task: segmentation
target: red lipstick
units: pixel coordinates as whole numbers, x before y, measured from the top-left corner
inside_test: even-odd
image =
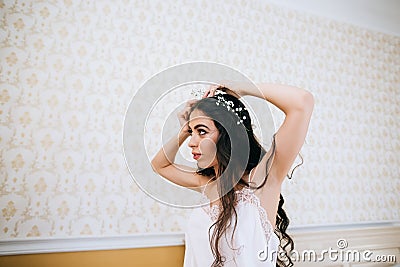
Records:
[[[199,153],[191,153],[193,154],[193,158],[196,160],[198,160],[201,156],[201,154]]]

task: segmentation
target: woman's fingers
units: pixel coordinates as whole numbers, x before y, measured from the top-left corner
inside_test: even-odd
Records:
[[[192,107],[198,100],[194,99],[190,99],[192,100],[188,100],[186,103],[187,108],[188,107]]]
[[[179,112],[177,114],[178,117],[181,122],[181,124],[183,124],[187,121],[189,116],[190,110],[197,101],[196,99],[192,99],[187,101],[185,107]]]
[[[205,98],[209,96],[210,92],[210,87],[209,90],[208,88],[202,97],[203,98]]]
[[[214,96],[217,89],[220,88],[220,85],[211,85],[206,91],[204,95],[203,94],[203,98],[209,97],[213,97]]]
[[[216,91],[219,90],[224,92],[228,94],[236,97],[239,98],[241,97],[240,94],[233,90],[227,87],[224,82],[224,84],[215,85],[211,85],[206,91],[203,96],[203,98],[210,97],[216,96],[215,95]]]

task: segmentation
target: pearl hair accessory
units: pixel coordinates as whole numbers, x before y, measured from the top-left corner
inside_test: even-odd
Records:
[[[241,124],[245,120],[247,119],[246,115],[241,115],[241,112],[248,109],[240,107],[235,107],[233,102],[232,101],[228,101],[222,96],[220,96],[227,93],[219,90],[218,89],[215,93],[214,97],[218,98],[217,99],[216,105],[218,106],[222,106],[226,107],[228,111],[235,113],[238,118],[237,125]],[[200,100],[205,93],[205,90],[201,88],[193,88],[191,92],[191,95]]]
[[[222,93],[218,93],[215,95],[217,98],[216,106],[223,106],[227,108],[227,110],[232,112],[235,113],[238,118],[237,125],[239,125],[240,123],[244,123],[242,122],[248,118],[244,115],[241,115],[242,110],[248,110],[245,108],[239,107],[235,107],[233,102],[227,100],[219,94],[223,94]]]
[[[205,89],[201,88],[193,88],[190,94],[195,98],[197,99],[201,99],[202,97],[205,93]]]

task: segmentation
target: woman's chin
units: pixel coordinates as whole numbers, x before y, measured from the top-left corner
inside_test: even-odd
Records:
[[[201,164],[197,164],[197,167],[200,169],[206,169],[212,166]]]
[[[211,161],[211,159],[207,157],[207,158],[202,155],[197,161],[197,167],[200,169],[206,169],[217,166],[217,162],[215,156]]]
[[[212,164],[205,164],[201,162],[197,162],[197,167],[200,169],[207,169],[213,167],[215,166]]]

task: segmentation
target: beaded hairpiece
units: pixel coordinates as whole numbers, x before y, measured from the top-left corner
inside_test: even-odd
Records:
[[[201,88],[193,88],[190,94],[197,99],[201,99],[204,94],[205,94],[205,90]]]
[[[248,109],[240,107],[235,107],[233,102],[229,100],[229,101],[225,99],[225,98],[220,95],[224,93],[216,93],[215,97],[217,98],[216,106],[223,106],[227,108],[227,110],[233,112],[238,118],[237,124],[243,123],[243,121],[247,119],[246,115],[242,115],[241,112]]]
[[[240,107],[235,107],[233,102],[229,100],[230,101],[226,100],[223,96],[220,95],[226,94],[226,93],[222,91],[218,91],[214,94],[217,99],[216,105],[219,106],[223,106],[227,108],[227,110],[233,112],[238,118],[237,125],[238,125],[247,119],[246,115],[242,115],[241,112],[248,109]],[[204,95],[205,91],[204,89],[192,89],[191,94],[192,95],[196,98],[200,98]]]

